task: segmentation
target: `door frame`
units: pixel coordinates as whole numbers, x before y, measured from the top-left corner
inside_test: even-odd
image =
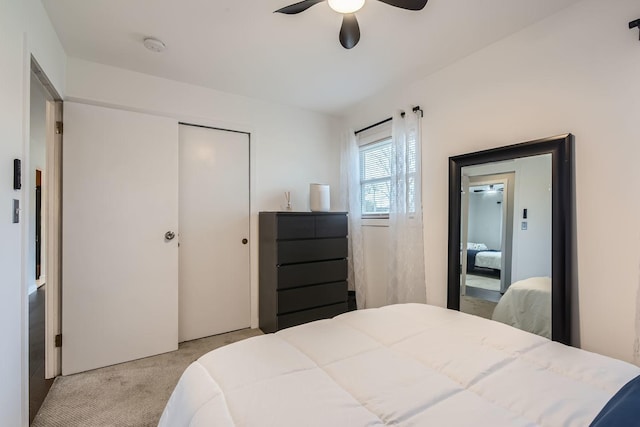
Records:
[[[45,235],[46,247],[42,248],[45,255],[47,269],[46,274],[45,311],[45,378],[50,379],[61,374],[61,349],[55,345],[56,336],[61,333],[61,223],[61,187],[62,179],[61,174],[62,128],[58,134],[56,122],[62,122],[62,108],[63,100],[32,54],[30,61],[30,71],[43,87],[47,95],[45,123],[46,134],[45,147],[46,155],[45,168],[43,172],[44,210]],[[30,189],[33,185],[30,173],[24,173],[25,187]],[[30,171],[30,161],[27,159],[24,171]],[[28,230],[24,235],[27,240],[29,235]],[[24,290],[28,293],[28,283]],[[29,228],[27,220],[24,227]],[[28,319],[26,332],[28,336]],[[28,207],[25,202],[25,212]]]
[[[62,289],[61,276],[62,251],[61,238],[61,229],[62,217],[61,208],[62,186],[62,129],[57,129],[57,122],[62,123],[62,101],[47,102],[46,116],[47,120],[45,188],[46,196],[46,243],[47,287],[45,294],[45,378],[49,379],[61,374],[61,347],[56,347],[56,336],[61,334],[61,293]]]
[[[501,252],[502,250],[500,279],[501,287],[500,292],[504,293],[511,283],[513,236],[514,208],[515,190],[515,183],[516,175],[514,171],[485,175],[469,176],[469,180],[470,186],[500,184],[504,186],[502,209]]]
[[[460,241],[461,249],[461,259],[460,282],[460,296],[466,296],[466,280],[468,260],[467,253],[468,250],[465,242],[468,242],[469,205],[470,200],[469,193],[470,182],[469,181],[469,176],[463,175],[461,177],[462,186],[461,203],[461,243]]]

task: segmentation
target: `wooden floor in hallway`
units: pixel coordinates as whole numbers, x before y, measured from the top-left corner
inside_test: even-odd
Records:
[[[43,285],[35,292],[29,295],[29,422],[32,423],[47,394],[53,383],[53,379],[45,380],[45,299],[46,285]]]

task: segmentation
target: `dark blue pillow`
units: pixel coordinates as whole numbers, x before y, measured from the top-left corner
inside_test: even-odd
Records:
[[[605,406],[591,424],[591,427],[629,427],[640,426],[640,375],[629,382],[616,393]]]

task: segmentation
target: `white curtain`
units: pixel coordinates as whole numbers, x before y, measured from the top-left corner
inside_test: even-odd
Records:
[[[349,224],[348,257],[349,290],[355,290],[356,295],[357,309],[365,309],[366,287],[366,281],[364,265],[363,242],[361,214],[360,171],[359,150],[354,132],[349,130],[342,135],[341,164],[341,195],[342,203],[348,212]]]
[[[410,107],[403,117],[399,111],[393,117],[392,136],[391,199],[389,219],[389,234],[390,240],[389,285],[387,289],[387,304],[412,302],[425,303],[426,299],[423,228],[421,177],[421,142],[420,111],[414,113]]]

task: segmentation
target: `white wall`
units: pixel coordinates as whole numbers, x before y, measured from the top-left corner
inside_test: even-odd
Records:
[[[551,176],[551,155],[545,155],[521,159],[514,161],[516,167],[514,207],[512,276],[511,282],[533,277],[551,277],[552,267],[551,251],[552,245],[552,219]],[[527,229],[523,231],[521,225],[523,221],[527,221]],[[523,209],[527,209],[527,220],[523,219]]]
[[[472,191],[469,195],[469,227],[468,242],[485,243],[489,249],[500,250],[502,242],[502,219],[503,213],[502,202],[503,196],[502,192],[490,193],[474,193]]]
[[[338,207],[339,157],[338,119],[296,108],[265,102],[91,62],[70,58],[68,62],[67,85],[67,99],[173,117],[185,122],[251,132],[252,235],[254,239],[251,249],[252,265],[252,325],[257,328],[257,212],[264,210],[281,210],[285,204],[283,191],[291,191],[293,210],[309,210],[309,183],[326,183],[332,186],[331,199],[332,207]]]
[[[23,243],[23,236],[29,233],[24,214],[20,225],[11,223],[11,203],[14,198],[21,200],[23,212],[28,212],[28,199],[26,189],[31,184],[27,179],[23,183],[23,191],[12,190],[13,158],[22,158],[27,169],[29,157],[29,54],[33,54],[58,91],[63,94],[66,56],[40,2],[36,0],[11,0],[0,2],[0,56],[2,63],[0,70],[0,190],[0,332],[4,340],[0,349],[0,426],[19,426],[28,424],[27,401],[27,350],[26,329],[28,316],[27,307],[26,265],[28,249]]]
[[[363,254],[364,272],[366,284],[365,293],[365,308],[370,308],[381,307],[387,304],[387,289],[389,282],[389,231],[387,219],[371,219],[363,221],[362,229],[363,243]]]
[[[46,137],[45,133],[46,115],[46,103],[47,99],[44,88],[33,75],[30,82],[30,152],[30,168],[27,172],[32,179],[32,185],[24,190],[29,192],[29,227],[27,275],[28,279],[28,292],[31,293],[36,290],[35,263],[35,236],[36,202],[35,179],[36,169],[42,171],[44,179],[46,156]],[[42,208],[41,251],[41,279],[46,273],[46,224],[44,215],[46,199],[44,181],[43,183],[41,200],[43,204]]]
[[[626,23],[640,16],[640,5],[637,0],[584,0],[423,79],[386,90],[354,107],[348,119],[348,126],[359,128],[388,117],[395,108],[419,104],[425,109],[423,164],[427,299],[432,304],[446,306],[447,190],[449,156],[570,132],[576,134],[577,286],[574,290],[573,341],[584,348],[627,360],[633,360],[635,305],[640,257],[640,229],[636,226],[640,212],[640,200],[633,196],[633,188],[640,180],[640,170],[636,165],[640,152],[638,137],[640,133],[640,44],[636,30],[630,31]]]

